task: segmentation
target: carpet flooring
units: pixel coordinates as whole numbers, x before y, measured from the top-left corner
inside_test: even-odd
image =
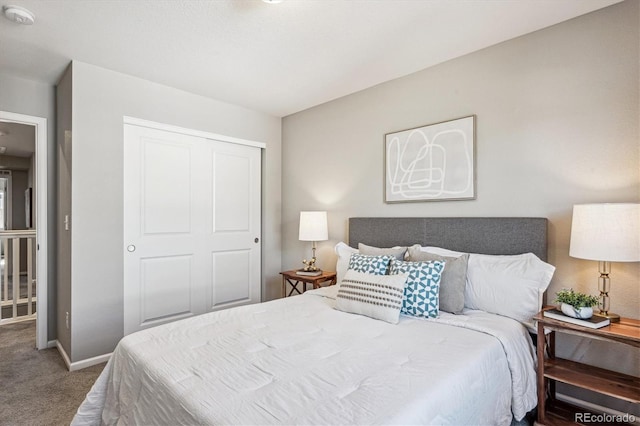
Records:
[[[35,321],[24,321],[0,326],[0,426],[44,425],[69,425],[78,407],[104,367],[105,363],[74,372],[68,371],[60,354],[56,348],[38,351],[35,347]]]

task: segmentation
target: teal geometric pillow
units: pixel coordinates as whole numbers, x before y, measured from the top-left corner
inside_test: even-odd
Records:
[[[378,275],[386,275],[389,267],[389,264],[393,256],[384,255],[376,256],[368,256],[357,253],[353,253],[350,258],[348,269],[364,273],[368,273]]]
[[[439,291],[441,275],[445,265],[444,261],[406,262],[393,259],[391,263],[390,271],[390,275],[408,273],[408,276],[405,288],[401,313],[418,317],[437,318],[439,307]]]

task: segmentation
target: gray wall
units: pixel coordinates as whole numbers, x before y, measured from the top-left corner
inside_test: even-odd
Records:
[[[10,156],[8,155],[2,155],[0,158],[0,168],[4,169],[28,171],[30,169],[32,161],[31,158]],[[35,132],[34,137],[35,139]]]
[[[640,202],[639,62],[640,40],[639,27],[640,1],[628,1],[439,65],[284,118],[283,137],[283,268],[295,268],[309,251],[309,244],[297,241],[299,210],[328,210],[330,241],[319,243],[318,264],[327,270],[336,266],[332,245],[347,238],[347,219],[352,216],[540,216],[549,218],[549,261],[558,268],[549,290],[550,301],[562,286],[597,294],[597,263],[568,257],[572,205],[589,202]],[[390,204],[383,203],[383,136],[387,133],[469,115],[477,114],[477,199],[472,201]],[[632,351],[609,344],[610,357],[601,357],[604,348],[597,342],[578,342],[559,339],[559,352],[574,359],[584,359],[607,367],[633,372],[640,371],[640,361]],[[640,319],[640,263],[613,264],[612,281],[612,312]]]
[[[266,143],[263,161],[263,299],[278,297],[280,262],[281,142],[281,119],[276,117],[199,96],[165,86],[79,62],[73,62],[72,96],[73,147],[71,274],[71,360],[74,362],[111,352],[123,334],[123,115]]]
[[[48,341],[56,338],[56,298],[55,243],[56,234],[55,229],[56,219],[55,204],[56,196],[55,173],[55,90],[53,86],[0,73],[0,110],[10,112],[47,118],[47,137],[48,141],[47,158],[48,175],[47,179],[48,239],[48,249],[49,256],[47,276],[48,276],[48,317],[47,321],[48,329]]]
[[[13,169],[11,178],[12,220],[12,229],[26,229],[25,195],[25,191],[28,187],[28,172],[24,170],[17,170]],[[27,254],[26,240],[20,242],[19,256],[20,258],[19,273],[27,273]],[[9,270],[12,271],[12,266],[8,266]],[[28,163],[29,159],[23,158]]]
[[[56,90],[57,122],[56,136],[57,164],[57,218],[57,239],[56,243],[57,263],[57,340],[67,354],[71,354],[71,323],[67,328],[66,313],[71,312],[71,229],[65,230],[64,221],[65,215],[71,214],[71,143],[65,143],[65,133],[72,132],[72,80],[73,68],[70,64],[58,83]]]
[[[11,178],[12,192],[12,229],[26,229],[25,200],[25,191],[28,186],[28,173],[23,170],[11,170],[12,174]],[[21,267],[21,271],[26,271],[26,269]],[[25,255],[21,252],[21,259]]]

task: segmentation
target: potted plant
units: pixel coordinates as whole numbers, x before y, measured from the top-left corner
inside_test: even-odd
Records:
[[[589,319],[593,314],[593,306],[598,305],[599,301],[598,297],[574,291],[573,289],[563,289],[556,293],[556,302],[561,304],[560,308],[563,313],[568,316],[581,319]]]

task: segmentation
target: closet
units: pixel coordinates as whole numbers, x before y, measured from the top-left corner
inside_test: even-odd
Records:
[[[180,132],[165,126],[155,127],[124,123],[124,331],[125,335],[151,326],[211,311],[260,301],[261,275],[261,147],[234,141],[212,139],[197,132]]]

